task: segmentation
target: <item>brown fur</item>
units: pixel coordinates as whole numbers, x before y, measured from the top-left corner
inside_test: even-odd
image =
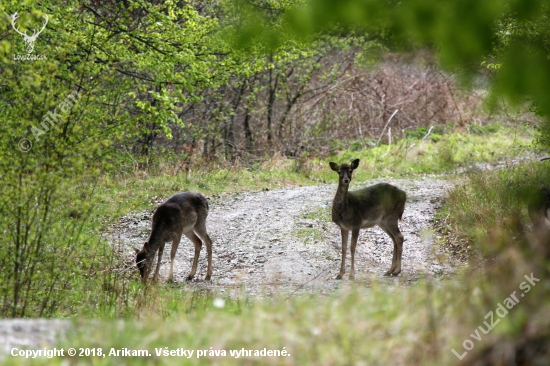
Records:
[[[351,246],[351,269],[350,278],[354,278],[355,273],[354,262],[355,249],[360,229],[373,227],[377,225],[389,235],[394,244],[392,267],[384,274],[396,276],[401,272],[402,247],[404,238],[398,227],[398,220],[402,220],[406,199],[405,192],[387,183],[381,183],[354,191],[348,192],[349,185],[352,179],[353,170],[358,167],[359,159],[355,159],[350,165],[346,164],[338,165],[330,161],[331,169],[339,173],[339,185],[332,204],[332,220],[341,228],[342,242],[342,259],[340,272],[336,279],[341,279],[345,272],[345,260],[349,230],[352,231]]]
[[[173,281],[173,262],[182,234],[192,241],[195,247],[195,253],[192,268],[186,280],[191,280],[195,275],[202,243],[206,243],[208,259],[208,268],[205,280],[210,280],[212,272],[212,242],[206,230],[206,220],[208,213],[208,202],[204,196],[195,192],[184,192],[172,196],[158,207],[153,215],[151,235],[141,250],[136,249],[136,263],[144,284],[149,277],[155,255],[158,249],[158,260],[154,278],[158,278],[160,264],[164,248],[166,242],[172,242],[170,271],[167,281]]]

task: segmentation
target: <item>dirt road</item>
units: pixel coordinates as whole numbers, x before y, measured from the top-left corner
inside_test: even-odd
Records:
[[[207,228],[213,241],[213,274],[211,282],[205,282],[206,256],[204,249],[201,253],[197,275],[191,283],[186,283],[185,279],[190,269],[194,251],[192,244],[184,237],[178,249],[174,271],[174,282],[193,288],[210,288],[232,296],[244,292],[248,295],[262,297],[281,292],[290,294],[305,292],[330,293],[349,280],[347,275],[343,281],[335,280],[341,262],[340,229],[330,221],[330,208],[336,185],[300,187],[209,197],[210,211],[207,221]],[[382,275],[391,265],[393,246],[391,239],[380,228],[361,230],[356,252],[356,281],[369,281],[373,277],[392,283],[405,283],[414,282],[424,273],[441,274],[453,270],[443,263],[439,263],[432,252],[433,234],[431,230],[436,209],[452,183],[444,180],[390,180],[385,180],[407,192],[407,202],[400,228],[405,238],[403,253],[403,272],[396,278],[387,278]],[[151,212],[138,212],[121,218],[120,222],[113,225],[112,240],[130,252],[132,247],[141,247],[149,235]],[[169,244],[166,245],[161,268],[161,278],[166,278],[169,267]],[[353,182],[351,189],[373,184],[384,180],[375,180],[361,183]],[[350,256],[348,248],[347,272],[349,273]]]

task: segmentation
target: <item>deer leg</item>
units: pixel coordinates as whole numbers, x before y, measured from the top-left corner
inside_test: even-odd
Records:
[[[339,273],[336,279],[342,279],[344,274],[345,274],[345,263],[347,244],[349,231],[347,230],[341,229],[342,245],[342,257],[341,268]]]
[[[355,250],[357,242],[359,235],[359,229],[356,229],[352,231],[351,244],[350,248],[351,254],[351,264],[350,279],[354,279],[355,276],[354,259]]]
[[[164,248],[165,244],[166,243],[161,243],[158,250],[158,255],[157,264],[153,278],[154,281],[157,281],[158,279],[160,266]]]
[[[381,226],[384,231],[391,237],[394,244],[394,251],[393,255],[392,266],[389,271],[385,273],[386,277],[391,275],[396,276],[401,273],[402,244],[403,245],[404,238],[397,225],[397,221]]]
[[[397,233],[394,234],[395,238],[396,238],[398,251],[396,269],[394,270],[393,275],[396,276],[401,273],[402,263],[402,256],[403,244],[404,238],[397,225],[396,223],[395,230],[396,228]]]
[[[173,280],[173,270],[174,260],[181,238],[181,233],[180,235],[176,234],[174,234],[172,242],[172,244],[170,256],[170,270],[167,281],[172,282]]]
[[[204,225],[200,225],[195,227],[195,232],[198,237],[206,244],[207,256],[208,264],[207,273],[205,278],[206,282],[211,280],[212,270],[212,242],[208,234]]]
[[[202,243],[198,236],[193,232],[192,231],[190,232],[186,232],[184,233],[187,238],[192,241],[194,245],[195,251],[192,267],[191,271],[187,277],[187,281],[188,281],[192,280],[196,272],[200,252],[202,245]]]
[[[391,276],[396,267],[397,258],[398,250],[396,241],[393,234],[388,228],[388,227],[383,224],[379,225],[387,234],[391,239],[394,245],[394,247],[392,259],[392,264],[389,270],[384,273],[384,276]]]

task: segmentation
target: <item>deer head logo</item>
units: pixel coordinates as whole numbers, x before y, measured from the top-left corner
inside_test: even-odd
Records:
[[[17,12],[12,15],[11,25],[12,24],[13,29],[23,37],[25,44],[25,49],[29,54],[33,52],[34,48],[34,44],[36,40],[39,35],[45,28],[47,24],[49,19],[47,15],[44,14],[45,22],[41,29],[38,31],[34,30],[33,34],[30,37],[26,32],[22,32],[18,30],[15,24],[16,20],[19,18],[19,14]]]

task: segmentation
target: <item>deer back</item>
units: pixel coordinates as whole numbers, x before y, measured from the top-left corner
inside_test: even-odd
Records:
[[[152,219],[152,229],[150,237],[148,241],[150,246],[163,242],[170,241],[173,235],[181,236],[183,232],[191,231],[197,223],[204,223],[208,214],[208,203],[205,197],[194,192],[184,192],[172,196],[157,208]],[[150,248],[155,250],[156,248]]]
[[[396,220],[401,219],[404,209],[406,198],[405,192],[392,185],[385,183],[379,183],[379,184],[348,192],[346,197],[340,197],[336,196],[333,205],[333,219],[339,226],[343,226],[349,230],[353,229],[371,227],[385,220]]]

